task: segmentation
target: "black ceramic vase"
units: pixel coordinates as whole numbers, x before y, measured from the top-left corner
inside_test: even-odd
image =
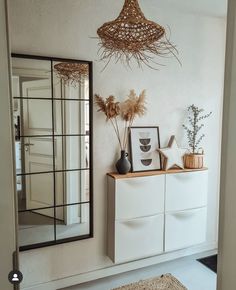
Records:
[[[117,161],[116,166],[116,168],[119,174],[126,174],[130,171],[131,167],[131,165],[127,157],[128,155],[129,154],[124,151],[126,150],[121,150],[121,158]]]

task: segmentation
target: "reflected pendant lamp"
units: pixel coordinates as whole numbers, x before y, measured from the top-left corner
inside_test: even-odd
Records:
[[[75,86],[82,83],[87,77],[88,79],[89,72],[88,65],[83,63],[69,62],[63,62],[55,65],[54,66],[55,71],[59,78],[65,82],[65,84],[70,85],[70,84],[74,86]]]
[[[156,65],[162,65],[154,61],[155,56],[164,57],[171,55],[175,57],[180,62],[177,56],[178,52],[176,48],[167,37],[165,29],[160,25],[152,21],[146,19],[139,5],[138,0],[125,0],[123,8],[118,18],[112,21],[104,23],[97,31],[97,33],[100,39],[100,50],[99,48],[100,59],[107,61],[105,68],[113,57],[117,62],[120,61],[130,66],[131,61],[135,60],[140,67],[144,64],[154,69]]]

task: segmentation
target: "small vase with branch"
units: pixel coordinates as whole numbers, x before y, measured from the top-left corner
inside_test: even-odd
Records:
[[[203,148],[199,148],[200,145],[202,141],[205,136],[205,134],[201,133],[202,128],[203,130],[204,125],[202,122],[200,125],[200,122],[209,117],[212,113],[212,112],[205,114],[204,113],[204,109],[199,108],[193,104],[192,105],[188,107],[188,114],[189,112],[188,119],[189,125],[187,126],[183,124],[182,126],[187,133],[188,144],[190,149],[190,153],[185,155],[185,168],[195,169],[202,168],[203,166],[203,162],[204,152]],[[201,152],[199,151],[202,150]]]
[[[142,91],[138,97],[133,89],[131,90],[126,100],[122,102],[117,102],[115,96],[110,96],[105,99],[99,95],[95,94],[95,104],[99,107],[98,111],[103,112],[106,117],[106,121],[110,121],[112,125],[119,143],[120,148],[121,152],[121,158],[117,161],[116,165],[117,171],[121,174],[125,174],[130,171],[131,166],[129,161],[127,158],[128,154],[126,151],[128,140],[128,133],[129,127],[131,127],[136,117],[142,117],[146,112],[146,99],[145,90]],[[122,130],[119,125],[119,120],[122,120],[124,123]]]

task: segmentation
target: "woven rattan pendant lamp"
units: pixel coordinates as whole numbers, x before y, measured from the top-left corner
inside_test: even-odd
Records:
[[[74,86],[76,86],[79,84],[83,83],[86,78],[88,77],[89,73],[88,65],[83,63],[73,62],[64,62],[54,65],[54,68],[59,78],[65,82],[65,84],[69,85],[70,84]]]
[[[118,18],[112,21],[104,23],[97,31],[99,37],[101,41],[99,51],[101,60],[106,60],[108,64],[113,56],[116,60],[116,62],[121,61],[129,66],[132,59],[136,60],[139,66],[146,65],[152,68],[157,64],[154,60],[155,55],[164,57],[170,55],[170,54],[177,58],[178,51],[176,50],[175,46],[171,44],[169,40],[167,39],[165,29],[157,23],[146,19],[138,4],[138,0],[125,0],[123,8]]]

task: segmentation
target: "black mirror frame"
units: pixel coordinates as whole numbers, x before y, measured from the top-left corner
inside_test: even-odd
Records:
[[[22,246],[19,247],[19,251],[23,251],[50,246],[76,241],[92,238],[94,237],[94,223],[93,200],[93,196],[94,192],[93,183],[93,62],[84,60],[72,59],[53,57],[33,55],[22,54],[16,53],[12,53],[11,56],[13,58],[31,59],[40,60],[47,60],[51,62],[51,75],[53,70],[53,62],[57,61],[62,62],[77,62],[81,63],[88,64],[89,68],[89,120],[90,124],[89,137],[90,144],[89,149],[89,184],[90,188],[89,197],[89,234],[78,236],[67,238],[57,240],[56,238],[52,241],[45,242]],[[51,77],[51,82],[53,85],[53,77]],[[54,208],[59,207],[54,204]],[[82,202],[76,204],[84,204]],[[54,229],[55,227],[55,221],[54,222]],[[54,190],[55,193],[55,187]],[[55,220],[55,216],[54,219]]]

